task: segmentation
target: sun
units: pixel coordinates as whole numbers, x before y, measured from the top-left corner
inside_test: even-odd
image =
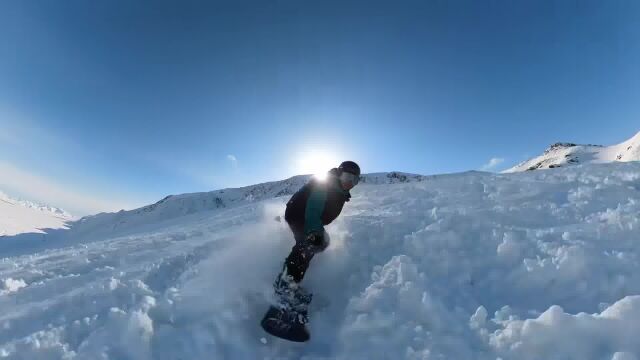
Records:
[[[296,163],[296,174],[311,174],[319,179],[323,179],[326,177],[327,171],[332,168],[337,167],[340,163],[339,159],[336,154],[325,151],[314,150],[312,151],[301,152],[298,157]]]

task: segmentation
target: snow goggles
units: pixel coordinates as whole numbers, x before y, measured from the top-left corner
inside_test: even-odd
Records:
[[[340,180],[344,183],[349,182],[354,186],[357,185],[360,179],[360,177],[354,174],[347,172],[342,172],[340,176]]]

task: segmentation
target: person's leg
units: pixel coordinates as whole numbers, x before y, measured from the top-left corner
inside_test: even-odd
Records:
[[[289,224],[296,242],[286,259],[285,264],[287,275],[291,276],[292,280],[297,283],[301,282],[309,266],[311,260],[315,254],[324,251],[329,244],[329,236],[325,231],[322,243],[310,243],[307,239],[302,230],[299,227]]]
[[[326,241],[321,244],[312,244],[308,242],[302,231],[297,227],[290,225],[292,231],[296,242],[286,259],[281,272],[277,277],[274,283],[275,292],[282,307],[288,310],[294,310],[301,318],[300,322],[306,323],[307,319],[307,307],[311,301],[312,295],[302,288],[299,284],[302,280],[309,266],[311,260],[315,254],[324,250],[328,245],[328,236],[325,232]]]
[[[287,275],[291,276],[292,280],[297,283],[301,282],[309,266],[311,260],[314,256],[316,252],[313,245],[307,243],[303,240],[296,243],[291,250],[285,261]]]

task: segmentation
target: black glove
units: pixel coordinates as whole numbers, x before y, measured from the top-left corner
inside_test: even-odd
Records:
[[[307,235],[306,239],[307,243],[315,247],[315,251],[318,252],[324,251],[328,247],[329,243],[329,238],[326,236],[324,231],[317,231],[311,233]]]
[[[324,244],[324,232],[319,231],[315,231],[310,233],[309,233],[306,238],[307,242],[316,246],[323,246]]]

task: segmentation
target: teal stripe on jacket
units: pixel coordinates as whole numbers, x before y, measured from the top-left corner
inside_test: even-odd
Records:
[[[304,233],[307,234],[314,232],[323,232],[324,230],[322,219],[322,214],[324,210],[327,197],[327,193],[325,189],[319,188],[311,189],[311,192],[307,201],[305,212]]]

